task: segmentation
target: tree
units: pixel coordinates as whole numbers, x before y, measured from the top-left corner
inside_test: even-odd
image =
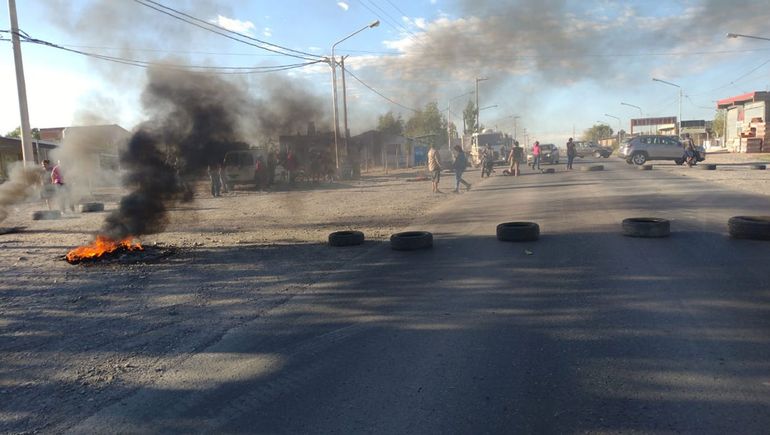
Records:
[[[5,137],[14,138],[20,138],[21,136],[21,127],[17,127],[16,129],[5,134]],[[33,138],[39,140],[40,138],[40,132],[38,128],[33,128],[32,127],[31,132]]]
[[[437,102],[431,102],[426,104],[425,108],[417,111],[407,120],[405,127],[406,134],[411,137],[433,137],[428,141],[440,146],[444,146],[448,143],[447,134],[447,120],[439,110]]]
[[[399,135],[403,134],[404,130],[404,122],[400,114],[396,117],[391,110],[385,114],[378,117],[378,122],[377,131],[385,134],[392,135]]]
[[[725,111],[719,110],[715,116],[712,125],[712,129],[716,137],[724,137],[725,117]]]
[[[583,132],[582,140],[587,141],[591,141],[595,142],[601,139],[609,138],[613,136],[614,132],[612,128],[608,125],[604,124],[596,124]]]
[[[476,132],[477,122],[476,111],[476,107],[473,101],[469,100],[463,112],[464,126],[464,134],[470,134]]]

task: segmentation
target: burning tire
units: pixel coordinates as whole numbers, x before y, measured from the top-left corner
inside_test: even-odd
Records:
[[[52,220],[61,218],[61,212],[58,210],[43,210],[41,211],[37,211],[33,212],[32,217],[33,220]]]
[[[755,164],[751,165],[750,169],[755,170],[764,170],[766,169],[766,165],[762,164]]]
[[[102,212],[105,208],[103,203],[95,202],[91,202],[87,203],[83,203],[78,205],[78,209],[80,213],[95,212]]]
[[[668,237],[670,234],[670,221],[666,219],[649,217],[640,217],[638,218],[628,218],[623,220],[622,223],[623,234],[630,237],[653,238],[657,238]]]
[[[350,230],[344,231],[337,231],[329,234],[328,238],[328,242],[330,246],[342,247],[343,246],[351,246],[360,245],[364,242],[365,238],[364,233],[360,231]]]
[[[497,239],[501,241],[510,241],[514,242],[527,241],[535,241],[539,239],[540,232],[539,225],[533,222],[508,222],[497,225],[496,230]]]
[[[741,239],[770,240],[770,216],[735,216],[728,219],[728,229],[729,233],[732,238]]]
[[[703,164],[700,166],[702,170],[715,170],[717,169],[717,165],[715,164]]]
[[[651,170],[653,169],[653,165],[649,164],[647,164],[636,167],[640,170]]]
[[[432,248],[433,244],[433,237],[432,233],[424,231],[409,231],[393,234],[390,238],[391,248],[395,250],[403,251],[425,249]]]
[[[581,171],[602,171],[604,170],[604,166],[602,165],[590,165],[588,166],[581,166]]]

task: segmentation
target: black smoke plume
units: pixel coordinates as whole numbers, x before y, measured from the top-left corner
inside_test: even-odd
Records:
[[[319,99],[298,88],[285,87],[259,101],[252,99],[244,83],[225,80],[217,76],[158,68],[148,70],[148,83],[142,95],[142,103],[151,120],[137,127],[120,157],[122,169],[126,171],[123,183],[132,191],[121,199],[118,209],[106,218],[102,231],[104,235],[116,239],[162,232],[168,224],[168,208],[175,203],[191,201],[193,197],[192,181],[206,173],[207,166],[220,164],[227,151],[248,148],[247,139],[255,137],[255,132],[262,129],[272,132],[276,123],[286,130],[321,119],[321,103]],[[260,121],[259,112],[281,114],[283,119],[270,118],[270,122]],[[306,102],[301,113],[293,113],[284,107],[295,107],[298,100]],[[251,145],[260,145],[253,140]]]

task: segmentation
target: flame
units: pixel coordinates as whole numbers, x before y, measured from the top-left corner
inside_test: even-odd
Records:
[[[98,235],[95,240],[91,245],[78,247],[70,251],[66,256],[68,262],[73,263],[89,259],[94,259],[113,252],[120,249],[123,249],[131,251],[136,250],[143,250],[143,247],[130,236],[122,240],[118,241],[113,240],[105,236]]]

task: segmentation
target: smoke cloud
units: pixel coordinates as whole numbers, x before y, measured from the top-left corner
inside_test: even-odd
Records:
[[[31,195],[34,191],[34,187],[41,183],[43,172],[39,167],[24,167],[22,162],[13,165],[10,171],[9,180],[4,183],[0,184],[0,222],[4,221],[8,216],[10,207],[23,201]]]
[[[121,167],[127,171],[124,182],[133,191],[120,200],[119,208],[106,218],[102,233],[114,239],[162,232],[169,222],[168,209],[173,203],[190,201],[194,198],[191,181],[203,174],[208,166],[221,162],[227,151],[246,148],[250,145],[261,145],[255,137],[286,132],[322,119],[320,98],[303,91],[301,87],[279,81],[267,87],[264,100],[252,99],[246,81],[228,81],[218,76],[158,68],[148,70],[148,83],[142,95],[142,103],[150,120],[138,126],[121,154]]]

